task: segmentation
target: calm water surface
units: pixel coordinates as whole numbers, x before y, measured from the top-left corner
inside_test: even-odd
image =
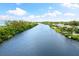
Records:
[[[10,55],[8,56],[12,55],[17,56],[15,55],[20,55],[23,56],[21,55],[26,56],[35,56],[33,55],[38,56],[50,56],[57,55],[55,56],[60,55],[79,55],[79,42],[72,40],[66,38],[60,34],[56,32],[47,25],[41,24],[38,25],[29,30],[17,35],[10,40],[7,41],[0,45],[0,55]]]

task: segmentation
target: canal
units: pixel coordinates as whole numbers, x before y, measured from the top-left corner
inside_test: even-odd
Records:
[[[6,41],[0,45],[0,55],[5,56],[62,56],[67,55],[65,56],[70,55],[79,55],[79,42],[77,41],[76,41],[69,39],[66,38],[62,35],[58,33],[52,29],[47,25],[41,24],[38,25],[29,30],[22,32],[24,33],[19,34],[7,41]]]

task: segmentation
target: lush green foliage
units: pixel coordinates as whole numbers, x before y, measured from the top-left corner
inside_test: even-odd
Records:
[[[79,40],[79,35],[73,35],[73,32],[78,33],[79,33],[79,29],[75,27],[79,26],[79,22],[75,21],[67,22],[32,22],[18,21],[9,21],[7,22],[6,22],[5,26],[0,26],[0,43],[11,38],[15,35],[29,29],[37,25],[37,23],[42,23],[48,25],[53,29],[57,31],[55,32],[58,32],[62,34],[68,38],[74,39],[75,40]],[[65,27],[59,27],[55,25],[57,24],[61,24],[73,26],[71,28]]]
[[[65,24],[73,26],[79,26],[79,22],[77,21],[71,21]]]
[[[79,42],[79,35],[71,35],[71,39],[78,40]]]
[[[0,43],[11,38],[15,35],[29,29],[37,25],[38,24],[34,22],[30,22],[20,21],[8,21],[5,26],[1,26],[0,29]]]
[[[79,29],[77,27],[75,30],[76,33],[79,33]]]
[[[58,32],[64,35],[65,37],[76,40],[79,40],[79,28],[76,27],[79,26],[79,21],[71,21],[69,22],[42,22],[43,24],[47,24],[48,25],[57,32]],[[55,25],[57,24],[62,24],[65,25],[63,26],[68,25],[72,27],[65,27],[61,26],[59,27]],[[76,32],[75,33],[75,34],[72,33]]]

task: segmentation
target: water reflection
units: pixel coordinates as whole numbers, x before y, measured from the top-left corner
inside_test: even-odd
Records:
[[[17,35],[13,38],[11,40],[7,41],[0,45],[0,55],[28,55],[26,56],[31,55],[49,55],[47,56],[52,55],[79,55],[79,42],[71,40],[68,39],[56,32],[47,25],[41,24],[38,25],[33,28],[18,35]]]

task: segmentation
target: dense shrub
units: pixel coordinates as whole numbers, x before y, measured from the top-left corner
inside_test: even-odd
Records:
[[[79,42],[79,35],[71,35],[71,38],[75,40],[78,40]]]
[[[38,24],[34,22],[30,22],[20,21],[8,21],[8,23],[7,21],[5,26],[1,26],[0,29],[0,43],[11,38],[15,35],[29,29],[37,25]]]
[[[79,33],[79,29],[75,29],[75,33]]]

